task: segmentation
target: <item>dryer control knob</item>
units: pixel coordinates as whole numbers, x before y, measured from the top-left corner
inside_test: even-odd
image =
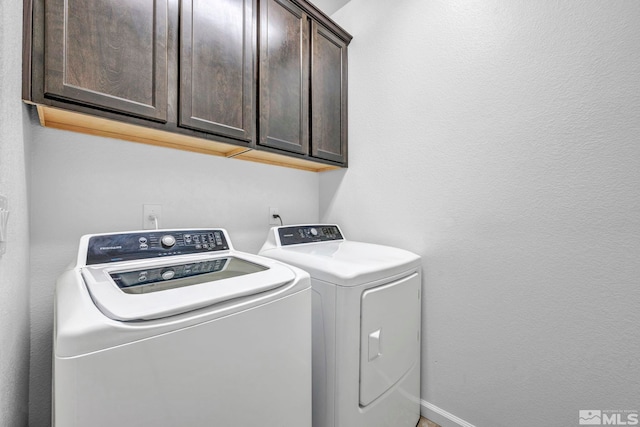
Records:
[[[316,228],[312,228],[311,227],[310,232],[313,236],[317,236],[318,234],[318,232]]]
[[[164,248],[169,248],[173,247],[176,243],[176,240],[174,236],[170,235],[165,235],[161,237],[161,243]]]

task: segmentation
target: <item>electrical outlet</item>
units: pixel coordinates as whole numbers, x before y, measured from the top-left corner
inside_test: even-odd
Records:
[[[281,224],[280,219],[272,217],[275,215],[279,215],[279,211],[278,208],[269,207],[269,224],[272,225],[279,225]]]
[[[156,229],[160,228],[161,221],[162,217],[162,206],[154,204],[143,204],[143,229]]]

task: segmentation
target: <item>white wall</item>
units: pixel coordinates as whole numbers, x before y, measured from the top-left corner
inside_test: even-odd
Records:
[[[6,244],[6,254],[0,258],[0,426],[22,427],[27,425],[29,350],[29,281],[28,277],[29,241],[27,183],[27,170],[28,132],[23,125],[28,122],[26,110],[21,101],[21,28],[22,2],[1,1],[0,6],[0,194],[8,197],[10,215],[8,223],[8,236]]]
[[[459,1],[433,0],[353,0],[332,16],[354,36],[349,53],[350,169],[321,175],[321,220],[343,224],[347,237],[395,245],[417,252],[424,258],[423,413],[446,425],[457,425],[438,412],[446,411],[478,427],[578,425],[578,409],[640,410],[640,198],[640,1],[543,1],[511,0]]]
[[[316,6],[322,11],[326,14],[331,15],[334,13],[351,0],[314,0],[312,3]]]
[[[268,229],[268,207],[277,207],[285,223],[313,222],[318,220],[319,176],[314,173],[151,146],[43,128],[34,123],[31,205],[32,209],[32,297],[32,336],[30,400],[30,427],[48,426],[50,414],[52,308],[55,279],[76,254],[81,234],[138,229],[142,228],[142,204],[162,204],[162,228],[213,227],[226,227],[236,249],[257,253],[266,237]]]

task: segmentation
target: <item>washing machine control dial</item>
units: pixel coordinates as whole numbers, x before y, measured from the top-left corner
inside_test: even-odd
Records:
[[[310,234],[313,236],[317,236],[318,234],[318,232],[316,228],[311,228],[310,230]]]
[[[173,247],[176,243],[176,240],[174,236],[170,235],[165,235],[161,237],[161,243],[164,248],[169,248]]]

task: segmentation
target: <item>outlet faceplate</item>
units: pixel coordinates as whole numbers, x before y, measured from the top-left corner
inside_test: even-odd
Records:
[[[278,208],[270,207],[269,210],[269,224],[272,225],[281,225],[280,219],[272,217],[275,215],[279,215],[279,211]]]
[[[162,206],[157,204],[143,204],[143,229],[156,229],[161,228],[162,212]]]

